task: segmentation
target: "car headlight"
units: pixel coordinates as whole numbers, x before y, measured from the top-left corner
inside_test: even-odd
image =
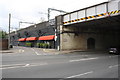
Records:
[[[113,51],[108,51],[111,52],[115,52]]]

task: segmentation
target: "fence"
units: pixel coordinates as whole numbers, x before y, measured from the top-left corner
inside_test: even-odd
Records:
[[[0,50],[7,50],[8,48],[8,39],[0,39]]]

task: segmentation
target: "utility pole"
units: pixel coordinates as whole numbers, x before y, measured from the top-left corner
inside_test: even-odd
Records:
[[[62,13],[69,13],[65,11],[52,8],[48,8],[47,12],[48,11],[49,12],[45,13],[39,12],[39,14],[43,14],[47,15],[48,21],[49,23],[50,17],[50,12],[52,11],[56,11]]]
[[[29,24],[33,24],[34,26],[35,27],[36,27],[36,23],[28,22],[24,22],[20,21],[19,24],[19,31],[20,29],[20,24],[22,23]]]
[[[10,48],[10,44],[11,42],[10,37],[10,33],[11,21],[11,14],[9,12],[9,30],[8,41],[8,50]]]
[[[52,8],[48,8],[48,22],[50,19],[50,11],[55,11],[63,13],[69,13],[65,11]]]

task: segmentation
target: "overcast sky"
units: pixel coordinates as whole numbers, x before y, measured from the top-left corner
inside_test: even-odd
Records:
[[[41,18],[45,20],[47,20],[47,15],[45,14],[40,14],[43,13],[47,13],[47,9],[49,8],[53,8],[61,10],[68,12],[70,12],[80,9],[91,6],[97,4],[108,1],[109,0],[0,0],[0,29],[2,29],[6,31],[8,31],[8,16],[10,12],[11,14],[11,27],[14,28],[18,28],[19,26],[19,22],[21,21],[32,22],[36,23],[40,22]],[[60,14],[60,13],[53,11],[51,13],[51,17],[50,17],[51,19],[55,17],[55,16]],[[27,28],[27,25],[26,24],[22,24],[21,27],[22,28],[26,26]]]

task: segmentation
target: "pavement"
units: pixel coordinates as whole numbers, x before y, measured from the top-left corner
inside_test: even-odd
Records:
[[[65,54],[77,52],[95,52],[99,53],[100,52],[104,52],[105,53],[107,51],[103,51],[95,50],[97,51],[93,50],[95,51],[91,50],[65,50],[61,51],[54,49],[38,48],[32,47],[33,48],[29,47],[25,47],[15,46],[14,47],[9,49],[10,50],[1,50],[0,53],[17,53],[22,52],[22,50],[26,48],[30,49],[34,49],[36,51],[41,51],[45,53],[59,54]]]
[[[72,52],[69,54],[50,55],[36,55],[39,54],[43,54],[45,53],[41,50],[36,48],[20,48],[20,46],[18,51],[20,50],[22,51],[18,53],[8,54],[3,54],[2,57],[2,67],[0,67],[1,70],[2,68],[2,77],[5,78],[57,78],[53,80],[67,80],[72,78],[76,78],[72,80],[81,80],[78,78],[91,78],[91,79],[92,80],[92,78],[103,78],[105,80],[104,78],[111,78],[110,80],[113,78],[113,79],[114,80],[114,78],[118,78],[118,65],[119,67],[118,60],[118,56],[116,55],[109,55],[108,53],[96,52],[82,52],[76,51]],[[52,52],[48,52],[44,54],[52,54]],[[36,51],[37,53],[37,54],[35,53]],[[38,79],[41,80],[43,79]]]

